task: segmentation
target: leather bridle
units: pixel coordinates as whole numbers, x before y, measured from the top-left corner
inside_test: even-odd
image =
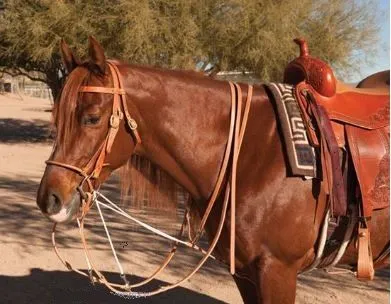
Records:
[[[125,117],[126,122],[133,136],[136,146],[141,143],[141,138],[137,129],[138,126],[136,122],[131,116],[128,109],[125,90],[123,88],[123,83],[117,66],[113,63],[109,61],[107,62],[113,81],[113,88],[93,86],[81,86],[79,90],[80,93],[97,93],[110,94],[114,95],[112,109],[112,113],[109,120],[109,129],[106,137],[101,146],[89,161],[85,167],[81,168],[73,165],[51,160],[47,160],[45,164],[57,166],[73,171],[83,177],[83,178],[80,184],[77,188],[82,197],[83,203],[82,210],[83,216],[88,211],[92,203],[92,195],[94,188],[91,179],[97,179],[100,175],[102,168],[106,165],[104,162],[107,156],[110,152],[115,139],[118,132],[121,120]],[[83,191],[83,184],[87,182],[88,192]]]

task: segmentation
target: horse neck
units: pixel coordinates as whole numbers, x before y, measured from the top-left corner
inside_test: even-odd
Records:
[[[168,173],[196,199],[205,199],[209,197],[215,185],[222,162],[229,129],[229,117],[231,109],[229,83],[218,81],[189,72],[163,71],[145,68],[139,68],[129,67],[127,71],[126,82],[127,92],[130,96],[129,104],[134,104],[142,140],[141,148],[137,153],[149,159]]]

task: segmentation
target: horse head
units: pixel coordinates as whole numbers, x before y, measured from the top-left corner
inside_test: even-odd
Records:
[[[69,74],[53,111],[54,123],[56,131],[56,137],[52,153],[48,161],[37,195],[37,203],[42,212],[54,222],[66,222],[74,219],[79,212],[83,200],[107,178],[111,172],[128,160],[138,140],[130,134],[138,135],[135,121],[130,117],[124,97],[124,92],[120,85],[117,67],[107,61],[103,49],[95,39],[90,36],[89,43],[89,61],[81,63],[63,40],[60,47],[64,64]],[[127,121],[129,126],[124,126]]]

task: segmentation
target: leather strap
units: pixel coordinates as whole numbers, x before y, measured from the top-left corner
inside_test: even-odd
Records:
[[[230,126],[226,148],[224,154],[223,162],[218,176],[216,184],[210,198],[206,209],[200,223],[198,231],[194,239],[194,243],[198,241],[205,226],[207,220],[217,198],[220,193],[221,188],[224,178],[226,174],[228,164],[230,157],[232,146],[233,137],[234,131],[234,127],[236,112],[236,95],[235,90],[233,85],[230,81],[229,83],[231,91],[231,107]]]
[[[307,98],[313,115],[316,121],[319,132],[321,153],[322,171],[324,181],[332,201],[332,212],[333,216],[346,215],[347,201],[346,189],[340,164],[338,144],[334,135],[330,120],[324,108],[320,105],[318,105],[311,91],[307,91]]]
[[[370,233],[368,227],[363,227],[359,223],[358,234],[358,255],[357,276],[358,280],[373,280],[374,276],[374,271],[372,254],[370,242]]]
[[[225,180],[228,164],[232,154],[232,166],[230,176],[227,187],[230,186],[231,213],[230,220],[230,270],[231,274],[235,274],[235,237],[236,233],[235,229],[236,225],[236,221],[235,217],[236,213],[236,173],[239,154],[245,131],[251,104],[253,93],[253,86],[249,85],[248,90],[246,103],[243,118],[241,118],[242,108],[242,92],[240,86],[231,82],[229,82],[231,94],[231,107],[230,126],[227,143],[221,168],[218,176],[217,181],[202,218],[197,232],[192,242],[194,244],[199,240],[205,227],[206,222],[220,193],[224,179]]]
[[[120,121],[123,119],[123,115],[125,114],[126,121],[128,126],[136,141],[136,145],[141,143],[141,137],[137,129],[138,126],[136,122],[131,116],[128,109],[125,90],[123,88],[123,81],[117,66],[109,60],[107,63],[111,73],[114,86],[113,88],[102,87],[88,86],[81,86],[78,92],[113,94],[113,99],[112,114],[110,118],[110,129],[108,135],[109,139],[106,148],[106,152],[109,153],[115,138],[116,133],[117,133]],[[120,110],[122,105],[123,112]]]
[[[253,87],[250,84],[248,87],[246,106],[243,118],[241,123],[242,103],[242,94],[241,89],[239,85],[235,83],[235,86],[237,94],[237,109],[235,125],[234,145],[233,150],[232,168],[231,177],[231,218],[230,225],[231,223],[230,240],[230,272],[233,276],[235,273],[235,249],[236,227],[236,182],[237,168],[240,150],[244,135],[244,131],[245,131],[252,98]],[[231,89],[232,92],[232,83],[230,83]]]
[[[127,103],[126,98],[126,93],[125,95],[121,95],[121,97],[122,105],[126,120],[128,126],[136,140],[136,145],[141,143],[141,137],[139,134],[138,130],[138,126],[136,122],[131,116],[129,112]],[[118,67],[114,64],[112,64],[112,68],[113,68],[118,79],[120,89],[124,87],[122,77],[120,77],[120,73]]]
[[[383,263],[383,261],[387,258],[389,258],[390,254],[390,242],[388,242],[388,243],[379,255],[374,261],[374,268],[378,266],[379,264]]]
[[[81,88],[80,86],[79,92],[84,93],[84,92],[91,93],[97,93],[112,94],[116,94],[125,95],[126,93],[124,89],[116,88],[117,87],[111,88],[102,87],[86,86],[82,86]]]

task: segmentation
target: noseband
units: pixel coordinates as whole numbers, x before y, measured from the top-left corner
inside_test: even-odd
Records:
[[[82,212],[83,217],[89,209],[92,203],[92,195],[94,188],[91,179],[97,179],[100,175],[102,169],[106,164],[104,162],[111,149],[119,129],[120,123],[124,117],[137,145],[141,143],[141,138],[137,129],[137,122],[130,116],[126,99],[126,93],[123,87],[123,83],[117,66],[113,63],[109,61],[107,62],[113,81],[114,87],[112,88],[92,86],[81,86],[79,90],[80,93],[96,93],[111,94],[115,97],[113,98],[112,113],[109,122],[109,129],[105,139],[100,147],[87,164],[87,165],[82,168],[73,165],[51,160],[47,160],[45,164],[57,166],[73,171],[83,177],[83,178],[80,184],[77,188],[81,195],[83,200]],[[83,186],[86,182],[88,187],[88,192],[83,192]]]

